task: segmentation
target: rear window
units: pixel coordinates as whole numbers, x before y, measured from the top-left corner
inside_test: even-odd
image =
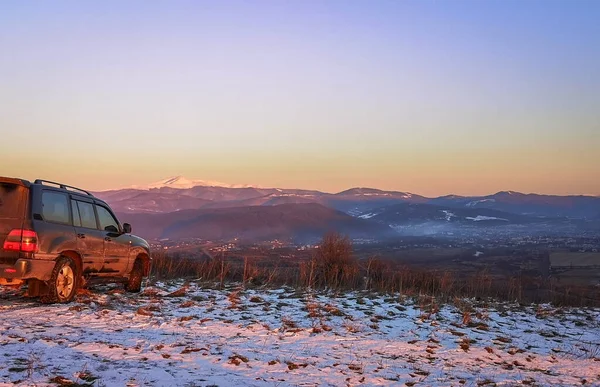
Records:
[[[25,214],[23,214],[26,197],[27,188],[19,185],[8,183],[0,183],[0,218],[20,218]]]
[[[44,220],[51,222],[70,224],[69,207],[69,200],[66,194],[48,191],[44,191],[42,194],[42,199],[43,211],[42,213]]]

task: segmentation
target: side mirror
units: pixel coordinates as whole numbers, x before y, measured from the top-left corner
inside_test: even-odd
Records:
[[[127,234],[132,232],[132,228],[130,224],[128,223],[124,223],[122,227],[123,229],[123,233],[127,233]]]

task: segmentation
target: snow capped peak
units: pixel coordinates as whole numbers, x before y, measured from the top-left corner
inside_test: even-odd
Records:
[[[176,176],[170,178],[153,183],[149,184],[147,188],[160,188],[164,187],[179,188],[185,189],[188,188],[192,188],[196,186],[224,186],[224,184],[219,182],[213,181],[196,180],[192,180],[188,179],[183,176]]]
[[[515,191],[511,191],[509,190],[507,191],[501,191],[496,194],[497,195],[501,195],[508,196],[512,195],[519,196],[523,196],[523,194],[519,192]]]
[[[146,185],[140,186],[133,186],[130,188],[138,189],[142,189],[146,190],[153,189],[162,188],[166,187],[178,189],[187,189],[199,186],[212,187],[235,188],[247,188],[251,186],[245,185],[235,185],[214,181],[196,180],[192,180],[187,178],[183,176],[175,176]]]

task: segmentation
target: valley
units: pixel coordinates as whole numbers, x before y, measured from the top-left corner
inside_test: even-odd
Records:
[[[154,251],[194,259],[213,259],[223,257],[237,266],[247,258],[259,265],[296,267],[310,259],[324,234],[331,231],[346,235],[351,239],[356,257],[363,262],[373,257],[383,260],[396,270],[404,266],[419,270],[428,270],[464,278],[485,272],[501,285],[508,278],[551,278],[562,285],[593,286],[600,284],[600,198],[588,196],[557,196],[526,194],[508,191],[482,197],[466,197],[453,195],[431,198],[406,192],[386,191],[370,188],[354,188],[334,194],[311,190],[267,188],[244,186],[206,186],[180,176],[142,187],[102,192],[95,194],[108,201],[118,213],[119,218],[132,224],[135,232],[151,241]],[[563,253],[592,255],[591,262],[581,274],[581,268],[552,267],[549,256]]]

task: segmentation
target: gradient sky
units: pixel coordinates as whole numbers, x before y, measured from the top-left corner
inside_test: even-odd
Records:
[[[0,0],[0,175],[54,179],[95,190],[142,184],[175,175],[232,183],[338,191],[358,185],[413,192],[426,195],[491,193],[501,190],[544,193],[600,195],[600,1],[303,1],[10,1]]]

